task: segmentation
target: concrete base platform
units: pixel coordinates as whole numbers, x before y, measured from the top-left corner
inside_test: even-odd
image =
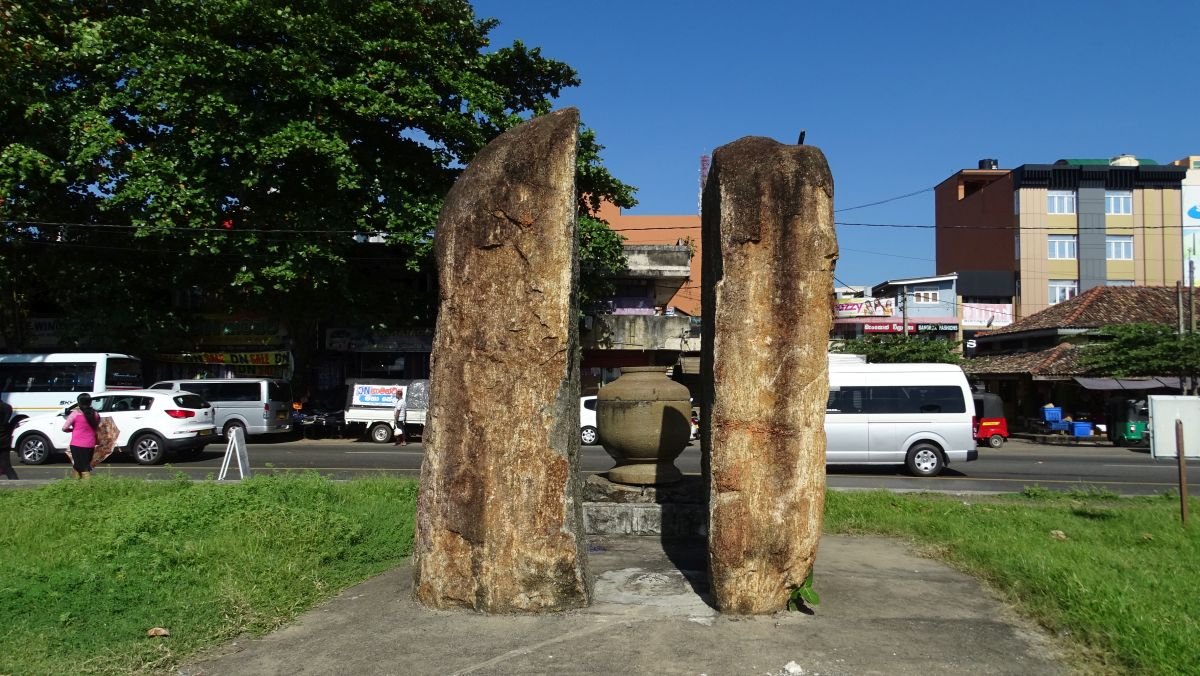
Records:
[[[915,556],[901,543],[881,538],[825,536],[817,558],[814,584],[823,601],[815,610],[753,617],[722,616],[711,607],[707,588],[705,543],[701,540],[665,540],[649,537],[597,536],[590,539],[590,563],[595,579],[595,603],[587,609],[557,614],[492,616],[462,612],[427,610],[411,601],[412,570],[406,565],[354,587],[285,628],[263,638],[236,640],[193,661],[177,673],[189,676],[224,674],[821,674],[1006,674],[1019,675],[1064,673],[1068,669],[1056,662],[1052,643],[969,578],[937,562]]]

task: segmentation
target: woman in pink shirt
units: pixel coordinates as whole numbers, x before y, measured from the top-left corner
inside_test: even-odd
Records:
[[[97,433],[100,423],[100,417],[97,411],[91,406],[93,400],[89,394],[85,393],[79,395],[77,399],[78,407],[70,412],[62,428],[64,432],[71,432],[70,448],[73,465],[72,476],[76,478],[87,478],[91,476],[91,462],[97,442]]]

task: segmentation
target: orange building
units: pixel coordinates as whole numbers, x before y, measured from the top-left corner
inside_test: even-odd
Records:
[[[701,311],[701,256],[700,217],[696,214],[672,215],[633,215],[623,214],[620,208],[605,202],[598,215],[608,222],[613,230],[625,238],[625,245],[688,245],[692,252],[689,279],[671,295],[666,304],[677,312],[698,318]]]

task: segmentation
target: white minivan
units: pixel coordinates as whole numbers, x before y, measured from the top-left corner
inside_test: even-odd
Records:
[[[978,453],[972,427],[974,404],[970,388],[962,369],[956,365],[919,363],[905,364],[877,364],[831,363],[829,369],[830,388],[825,420],[827,440],[827,464],[904,465],[915,476],[937,476],[949,463],[976,460]]]
[[[227,440],[234,428],[241,427],[244,435],[253,435],[289,432],[292,428],[292,394],[290,385],[287,381],[265,378],[233,378],[229,379],[196,379],[160,381],[153,384],[149,389],[192,392],[213,405],[215,427]]]

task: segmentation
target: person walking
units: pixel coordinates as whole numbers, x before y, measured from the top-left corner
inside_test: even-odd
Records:
[[[12,422],[13,408],[0,397],[0,472],[9,480],[17,480],[18,476],[13,467],[10,454],[12,443],[12,433],[13,427]]]
[[[100,424],[100,416],[92,406],[92,397],[84,392],[77,397],[78,407],[69,414],[62,428],[64,432],[71,432],[70,451],[73,466],[72,477],[77,478],[91,478],[91,463],[97,442],[97,434]]]
[[[405,428],[406,414],[406,392],[404,387],[397,388],[395,408],[394,410],[396,437],[395,445],[403,446],[407,444]]]

